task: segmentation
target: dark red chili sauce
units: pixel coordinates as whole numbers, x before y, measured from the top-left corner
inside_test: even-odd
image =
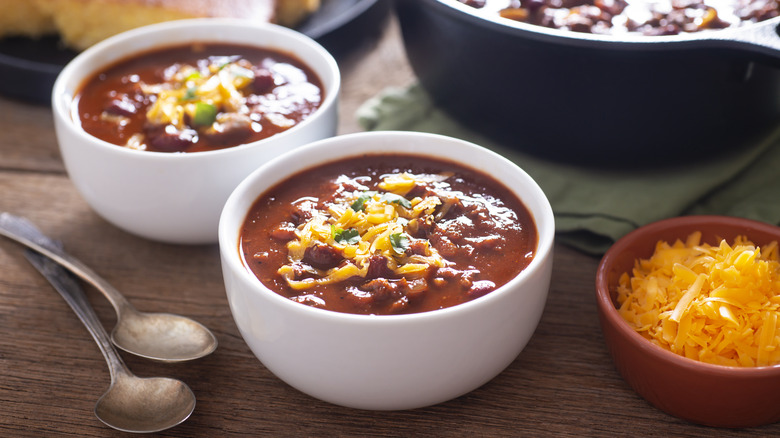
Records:
[[[509,19],[552,28],[595,34],[617,34],[629,32],[651,36],[677,34],[727,28],[766,20],[780,15],[780,2],[776,0],[558,0],[457,0],[463,3],[481,10],[489,14],[496,14]]]
[[[509,189],[486,174],[443,160],[406,155],[367,155],[334,162],[299,173],[268,190],[252,206],[241,229],[240,250],[246,265],[265,286],[285,297],[307,305],[344,313],[385,315],[425,312],[457,305],[484,295],[505,284],[525,269],[534,257],[538,241],[537,231],[529,211]]]
[[[119,62],[95,74],[84,83],[75,101],[81,125],[86,132],[110,143],[137,149],[162,152],[194,152],[221,149],[264,139],[295,126],[317,110],[324,98],[324,90],[320,80],[310,68],[292,55],[269,49],[231,44],[197,44],[172,47],[141,54]]]

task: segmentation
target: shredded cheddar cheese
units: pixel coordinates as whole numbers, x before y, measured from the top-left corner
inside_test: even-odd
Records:
[[[145,93],[158,96],[147,111],[147,118],[150,123],[161,125],[171,124],[180,129],[185,128],[185,115],[194,120],[199,116],[198,108],[223,108],[228,112],[239,111],[244,101],[241,90],[250,85],[255,76],[255,74],[246,60],[231,61],[226,58],[220,62],[212,63],[201,69],[188,65],[183,65],[174,72],[168,83],[156,84],[142,84]],[[211,125],[211,120],[204,124]]]
[[[298,227],[295,232],[296,237],[287,243],[289,264],[283,266],[277,271],[293,289],[304,290],[315,286],[336,283],[356,276],[367,277],[371,256],[382,256],[388,269],[397,275],[412,279],[422,277],[431,268],[444,267],[450,265],[426,239],[413,239],[407,231],[407,227],[415,221],[429,220],[435,209],[444,202],[437,196],[429,195],[408,200],[404,197],[410,190],[427,178],[439,179],[447,176],[437,175],[414,175],[403,173],[385,177],[378,186],[383,191],[359,191],[346,195],[336,203],[328,206],[327,210],[318,212],[310,219]],[[314,276],[295,280],[295,265],[303,259],[307,249],[316,245],[327,245],[338,251],[348,262],[324,271],[313,267],[309,273]],[[412,240],[416,243],[417,251],[406,251]]]
[[[652,342],[677,354],[700,361],[719,365],[749,367],[780,364],[780,266],[777,240],[760,248],[743,236],[738,237],[731,246],[723,239],[717,247],[701,242],[701,232],[690,234],[685,242],[678,240],[672,246],[666,242],[658,242],[653,255],[648,259],[637,260],[631,274],[624,273],[619,280],[618,293],[619,313],[634,329]]]

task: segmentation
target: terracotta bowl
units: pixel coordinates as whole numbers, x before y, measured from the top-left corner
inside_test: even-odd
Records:
[[[688,216],[664,220],[639,228],[620,239],[604,256],[599,265],[596,278],[596,294],[599,314],[604,337],[617,369],[634,390],[654,406],[674,416],[699,424],[722,427],[752,427],[780,421],[780,365],[748,368],[714,365],[682,357],[650,342],[634,331],[618,313],[615,304],[618,280],[621,274],[632,269],[635,259],[651,257],[657,241],[662,240],[672,243],[678,238],[684,240],[691,232],[702,231],[702,241],[714,245],[723,238],[730,242],[738,235],[745,235],[759,246],[780,239],[780,227],[745,219],[721,216]]]

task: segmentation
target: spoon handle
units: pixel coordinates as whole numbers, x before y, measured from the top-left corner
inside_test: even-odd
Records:
[[[0,216],[0,234],[18,242],[52,259],[101,291],[118,313],[125,307],[131,307],[130,303],[112,286],[95,272],[81,262],[63,251],[58,243],[46,236],[31,222],[25,218],[15,216],[4,211]]]
[[[82,289],[73,276],[52,260],[45,256],[28,249],[25,252],[25,256],[32,265],[44,276],[64,299],[83,323],[98,345],[109,366],[112,383],[120,374],[129,374],[126,366],[116,351],[100,321],[88,301]]]

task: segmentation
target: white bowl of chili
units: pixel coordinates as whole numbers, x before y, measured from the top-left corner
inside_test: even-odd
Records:
[[[376,410],[411,409],[444,402],[468,392],[491,380],[514,361],[534,333],[545,306],[551,274],[554,222],[551,206],[541,189],[523,170],[504,158],[477,145],[439,135],[405,132],[371,132],[340,136],[310,144],[267,163],[244,180],[229,198],[221,215],[219,241],[225,285],[232,314],[244,340],[266,368],[293,387],[316,398],[347,407]],[[460,301],[447,299],[445,291],[468,295]],[[493,236],[502,227],[511,228],[507,235]]]
[[[293,30],[272,24],[230,19],[194,19],[163,23],[135,29],[108,39],[82,52],[65,67],[53,86],[52,103],[57,139],[68,175],[87,203],[107,221],[133,234],[163,242],[187,244],[215,243],[220,212],[231,191],[252,171],[275,156],[307,143],[336,134],[340,73],[334,58],[315,41]],[[124,89],[108,90],[112,81]],[[114,71],[120,79],[111,79]]]

